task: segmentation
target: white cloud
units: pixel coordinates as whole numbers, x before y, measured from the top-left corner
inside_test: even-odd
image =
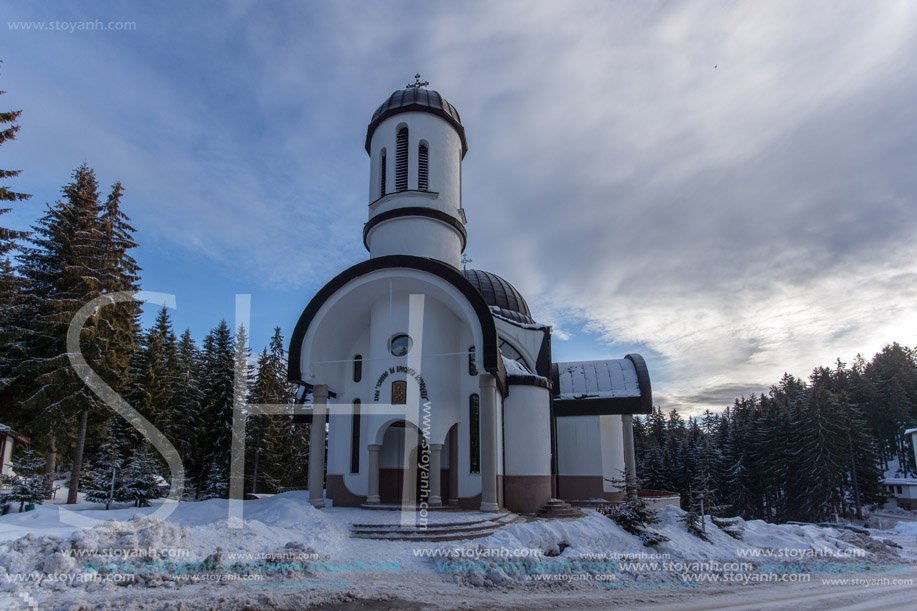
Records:
[[[19,39],[34,62],[47,67],[29,87],[28,115],[50,119],[46,128],[32,122],[16,144],[35,160],[30,174],[47,183],[40,166],[70,169],[85,158],[105,160],[99,178],[124,180],[146,242],[220,262],[242,279],[268,287],[315,288],[339,270],[365,256],[359,235],[365,216],[367,165],[362,139],[372,110],[419,69],[461,112],[471,146],[463,169],[470,253],[476,264],[514,282],[560,341],[596,332],[609,343],[644,346],[660,402],[670,406],[720,406],[741,389],[767,388],[785,370],[804,376],[813,367],[897,341],[914,343],[914,247],[917,146],[917,101],[915,8],[911,3],[645,3],[505,2],[446,4],[344,2],[269,10],[256,3],[235,2],[225,15],[205,15],[197,9],[181,20],[149,12],[134,38],[105,38]],[[173,45],[150,55],[147,47],[164,40]],[[155,37],[160,22],[173,28],[166,39]],[[78,66],[100,67],[89,76]]]

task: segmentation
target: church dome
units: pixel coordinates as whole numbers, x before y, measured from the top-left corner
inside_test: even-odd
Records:
[[[463,274],[466,278],[482,296],[487,304],[496,314],[518,322],[530,324],[534,323],[529,309],[523,297],[516,288],[504,279],[492,273],[480,270],[464,269]]]
[[[373,132],[386,119],[397,114],[408,112],[427,112],[441,117],[453,125],[458,133],[462,143],[462,156],[467,152],[467,144],[465,134],[458,111],[436,91],[420,87],[414,87],[396,91],[381,105],[377,108],[368,127],[365,146],[369,153]]]

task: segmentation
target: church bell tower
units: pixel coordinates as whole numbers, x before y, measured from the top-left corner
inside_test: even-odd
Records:
[[[371,161],[368,222],[364,225],[363,240],[372,258],[390,255],[411,255],[435,259],[459,269],[461,256],[466,246],[465,216],[461,200],[461,164],[468,147],[458,111],[437,92],[426,88],[429,83],[420,81],[420,75],[416,75],[416,81],[402,90],[396,91],[374,113],[367,130],[366,149]]]

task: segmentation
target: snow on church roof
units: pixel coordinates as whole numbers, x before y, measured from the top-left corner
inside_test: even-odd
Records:
[[[526,367],[526,365],[516,360],[509,358],[504,355],[501,355],[504,363],[504,367],[507,375],[533,376],[535,374]]]
[[[554,395],[561,400],[579,399],[641,397],[636,369],[631,359],[622,359],[556,363],[557,376]]]

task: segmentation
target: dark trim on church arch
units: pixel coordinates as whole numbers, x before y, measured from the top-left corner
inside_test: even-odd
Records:
[[[323,304],[335,293],[351,281],[361,276],[384,269],[403,268],[427,272],[452,284],[468,300],[474,311],[482,328],[483,344],[482,360],[485,370],[496,377],[498,388],[506,395],[506,375],[498,345],[498,336],[494,320],[485,301],[470,282],[457,270],[448,265],[432,259],[408,255],[389,255],[368,260],[353,266],[336,276],[317,293],[304,310],[295,327],[289,344],[288,377],[289,381],[304,384],[309,384],[301,380],[301,358],[302,344],[309,326]]]
[[[653,410],[652,389],[647,366],[641,354],[628,354],[624,357],[633,363],[638,380],[638,384],[641,394],[640,412],[633,413],[652,414]]]
[[[460,221],[448,214],[438,210],[422,207],[405,207],[387,211],[374,216],[371,220],[364,224],[363,235],[364,246],[369,250],[368,239],[369,232],[377,225],[383,222],[397,218],[410,216],[419,217],[427,217],[451,225],[460,235],[462,239],[462,243],[461,250],[464,252],[467,240],[467,231]]]
[[[539,387],[551,390],[553,386],[551,381],[543,377],[536,375],[519,375],[513,374],[511,375],[507,375],[507,383],[509,386],[518,385],[532,386]]]

